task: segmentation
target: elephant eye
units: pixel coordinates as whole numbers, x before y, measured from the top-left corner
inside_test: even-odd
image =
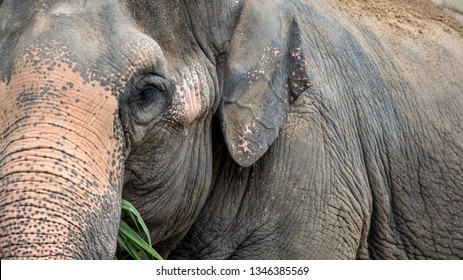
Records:
[[[136,83],[135,88],[135,100],[143,102],[148,102],[152,100],[157,94],[161,94],[166,93],[169,87],[169,82],[166,80],[158,76],[150,74],[143,77]]]
[[[152,74],[150,74],[142,77],[136,82],[129,100],[129,106],[135,118],[134,118],[137,124],[146,124],[150,122],[163,112],[167,104],[168,94],[171,87],[170,82],[163,78]]]
[[[142,104],[152,103],[160,94],[164,94],[157,89],[158,88],[152,87],[146,87],[148,88],[144,89],[138,94],[137,101],[138,102]]]

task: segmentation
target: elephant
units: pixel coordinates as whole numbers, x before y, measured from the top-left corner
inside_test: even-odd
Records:
[[[424,0],[382,1],[370,6],[371,1],[315,0],[87,0],[67,1],[59,0],[21,1],[1,0],[0,13],[0,259],[112,259],[116,252],[122,197],[136,206],[149,228],[153,245],[164,258],[177,259],[463,259],[463,27],[450,13]]]

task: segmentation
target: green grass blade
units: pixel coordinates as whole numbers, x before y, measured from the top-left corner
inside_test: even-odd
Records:
[[[135,224],[137,226],[137,230],[139,230],[138,225],[140,225],[144,232],[147,240],[150,247],[152,246],[151,241],[151,239],[149,231],[140,214],[133,205],[129,202],[125,200],[122,200],[122,209],[126,211],[126,212]]]
[[[117,240],[120,247],[129,254],[132,258],[137,260],[142,259],[155,259],[162,260],[162,258],[152,247],[149,231],[140,214],[133,205],[129,202],[123,199],[121,202],[121,206],[122,210],[135,226],[137,230],[137,232],[129,226],[125,220],[120,220],[119,232]],[[146,237],[147,241],[139,234],[143,232]]]
[[[141,215],[138,213],[139,220],[137,217],[136,217],[134,213],[137,212],[138,212],[135,207],[129,202],[125,200],[122,200],[121,208],[130,219],[135,225],[138,232],[141,232],[139,225],[141,223],[138,221],[141,220]]]
[[[140,260],[142,259],[127,239],[120,234],[119,233],[117,240],[118,240],[118,244],[134,259],[136,260]]]
[[[147,253],[147,255],[152,257],[156,259],[162,259],[162,257],[144,240],[131,228],[128,225],[125,221],[121,220],[120,223],[120,232],[122,236],[124,236],[136,245],[139,249]],[[129,253],[130,255],[130,251],[128,251]]]
[[[134,224],[135,224],[137,231],[137,232],[141,232],[139,225],[138,219],[137,219],[133,213],[126,210],[126,212],[125,212],[130,219],[133,223]]]

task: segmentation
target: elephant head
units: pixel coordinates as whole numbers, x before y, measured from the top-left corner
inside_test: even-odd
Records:
[[[230,154],[240,166],[249,166],[261,157],[276,138],[293,101],[309,87],[303,56],[299,43],[299,32],[291,11],[280,1],[228,1],[127,1],[5,1],[0,4],[0,258],[51,258],[76,259],[111,258],[115,253],[121,195],[137,206],[152,232],[152,239],[165,254],[185,234],[199,213],[210,191],[213,155],[212,120],[217,114]]]

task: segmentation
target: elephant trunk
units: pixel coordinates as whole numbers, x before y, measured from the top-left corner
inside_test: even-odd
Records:
[[[117,115],[117,100],[111,93],[94,85],[85,84],[79,75],[68,69],[66,78],[52,71],[42,78],[38,78],[29,67],[24,67],[6,84],[0,83],[0,101],[5,109],[0,114],[0,259],[22,258],[31,259],[104,259],[111,258],[115,252],[118,225],[120,216],[120,205],[123,165],[122,157],[123,143]]]
[[[11,148],[6,149],[1,159],[2,165],[1,183],[2,193],[0,207],[0,235],[1,259],[14,258],[18,255],[22,258],[85,259],[101,258],[91,252],[104,252],[107,258],[113,254],[117,230],[117,220],[120,210],[115,202],[119,200],[118,191],[112,191],[109,183],[98,171],[91,172],[86,168],[81,168],[93,159],[89,156],[73,155],[69,152],[69,146],[73,144],[62,139],[64,147],[48,147],[44,145],[31,145],[22,141],[10,144]],[[80,252],[91,253],[85,256]],[[103,236],[108,241],[100,240]]]

